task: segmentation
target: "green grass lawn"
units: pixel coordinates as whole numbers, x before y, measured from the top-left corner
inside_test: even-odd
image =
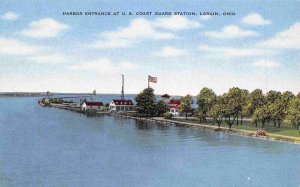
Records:
[[[298,131],[294,129],[285,129],[287,130],[282,130],[278,132],[272,132],[272,131],[268,133],[272,134],[275,134],[287,136],[298,137],[300,137],[300,135],[299,131]]]
[[[273,123],[269,123],[264,126],[264,130],[265,129],[267,133],[280,135],[296,137],[300,137],[300,134],[298,130],[296,130],[296,128],[283,124],[282,124],[280,128],[276,127],[273,126]],[[232,129],[240,129],[244,130],[255,131],[259,129],[263,129],[261,128],[261,124],[258,124],[258,127],[255,127],[255,124],[253,124],[248,121],[243,121],[243,125],[240,125],[239,123],[238,127],[235,122],[232,126]],[[191,119],[171,119],[173,120],[183,122],[188,122],[198,124],[200,124],[200,121],[199,120]],[[229,128],[228,127],[228,126],[224,120],[221,125],[221,127]],[[207,122],[201,124],[210,125],[212,125],[212,120],[208,120]],[[216,126],[217,126],[217,124],[213,125]]]

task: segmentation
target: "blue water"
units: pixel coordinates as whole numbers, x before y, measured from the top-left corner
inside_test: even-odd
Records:
[[[269,141],[189,128],[150,124],[141,124],[129,119],[116,118],[107,116],[97,117],[87,117],[81,114],[53,108],[44,108],[37,105],[38,98],[0,98],[0,186],[117,186],[268,186],[293,186],[298,187],[300,183],[300,145]],[[110,100],[111,96],[101,96],[103,100]]]

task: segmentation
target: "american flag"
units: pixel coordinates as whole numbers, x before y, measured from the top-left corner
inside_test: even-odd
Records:
[[[157,77],[153,77],[149,75],[148,76],[148,82],[157,83]]]

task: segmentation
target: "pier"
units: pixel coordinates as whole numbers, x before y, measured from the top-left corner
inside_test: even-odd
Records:
[[[132,119],[138,122],[153,124],[164,125],[172,125],[180,127],[184,127],[195,128],[203,130],[224,132],[225,133],[229,133],[241,136],[253,137],[257,138],[278,141],[287,142],[296,144],[300,144],[300,138],[288,136],[279,135],[267,133],[265,136],[261,136],[257,135],[255,131],[244,130],[240,129],[228,129],[228,128],[209,125],[203,124],[199,124],[188,122],[178,121],[170,119],[166,119],[163,117],[153,117],[139,116],[134,113],[135,112],[115,111],[106,110],[92,111],[94,112],[88,111],[84,111],[79,107],[74,107],[67,103],[58,104],[54,103],[50,103],[49,105],[44,105],[39,100],[39,104],[44,107],[52,107],[67,110],[78,113],[82,113],[91,116],[96,116],[107,115],[115,117],[122,118]],[[78,104],[77,102],[72,104]]]

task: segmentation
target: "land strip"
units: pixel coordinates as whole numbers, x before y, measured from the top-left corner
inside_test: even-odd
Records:
[[[161,124],[180,126],[195,128],[199,129],[212,131],[216,131],[233,134],[241,136],[253,137],[261,139],[265,139],[279,141],[292,143],[296,144],[300,144],[300,138],[296,137],[280,135],[276,134],[268,133],[267,132],[265,136],[260,136],[256,134],[256,131],[248,130],[233,128],[229,129],[228,127],[220,127],[212,125],[185,121],[176,119],[166,119],[162,117],[138,117],[124,113],[114,113],[107,111],[100,111],[96,113],[99,114],[104,114],[116,117],[119,117],[133,119],[137,121],[148,122],[150,123]],[[62,104],[50,104],[49,107],[53,107],[72,111],[82,113],[79,108],[68,107]]]

